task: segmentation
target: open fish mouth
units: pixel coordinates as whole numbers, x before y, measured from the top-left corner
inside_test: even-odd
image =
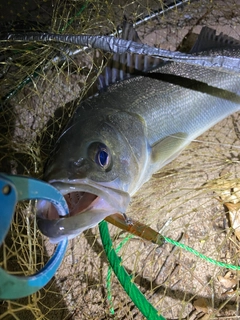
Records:
[[[37,221],[40,231],[49,238],[52,243],[56,243],[66,238],[71,239],[86,230],[95,226],[108,216],[118,212],[125,212],[130,200],[129,194],[110,187],[96,184],[95,185],[85,184],[69,184],[62,182],[50,183],[59,190],[63,194],[69,209],[69,214],[63,216],[59,214],[57,210],[53,204],[44,200],[39,201],[37,207]]]
[[[108,185],[93,183],[95,184],[91,183],[87,180],[73,183],[67,183],[64,181],[54,181],[50,181],[50,184],[57,189],[62,193],[67,203],[69,210],[69,214],[64,216],[60,216],[55,206],[51,203],[44,200],[39,201],[38,207],[38,211],[37,215],[41,218],[51,220],[62,218],[72,217],[80,214],[86,211],[93,210],[99,211],[100,210],[109,212],[109,215],[116,212],[125,212],[128,205],[130,201],[130,197],[128,193],[123,192],[118,189],[113,188],[112,185]]]
[[[44,200],[39,201],[37,208],[37,223],[40,230],[43,234],[49,238],[52,243],[56,243],[66,238],[71,239],[88,229],[94,227],[100,222],[108,216],[116,212],[115,208],[110,205],[106,200],[95,194],[82,191],[75,191],[64,194],[64,197],[67,203],[69,210],[69,214],[63,216],[59,214],[55,206],[51,203]]]
[[[82,212],[89,209],[93,204],[94,206],[94,202],[97,201],[98,196],[97,196],[94,194],[89,193],[85,192],[71,192],[73,193],[69,193],[66,195],[64,197],[68,205],[69,209],[69,216],[73,216]]]
[[[38,216],[44,219],[53,220],[55,220],[61,218],[66,218],[74,216],[80,214],[85,211],[90,209],[95,205],[96,205],[99,198],[97,195],[91,193],[80,191],[74,191],[76,192],[71,192],[64,195],[64,197],[67,203],[69,210],[69,214],[65,216],[60,215],[57,210],[55,206],[52,203],[44,201],[40,201],[38,207]]]

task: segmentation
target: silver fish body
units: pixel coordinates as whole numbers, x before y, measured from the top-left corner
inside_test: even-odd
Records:
[[[117,83],[109,87],[107,91],[84,101],[78,107],[64,132],[58,141],[54,152],[48,163],[44,178],[63,193],[70,207],[70,218],[60,218],[54,209],[39,206],[39,218],[38,223],[40,230],[55,243],[66,237],[71,238],[85,230],[96,225],[107,216],[118,212],[125,213],[131,197],[145,182],[149,180],[152,174],[174,159],[190,142],[224,118],[240,109],[240,79],[239,74],[230,74],[197,66],[173,62],[162,63],[150,72],[142,76],[137,76]],[[240,57],[240,47],[234,43],[234,55]],[[216,50],[212,49],[214,55],[221,54],[222,50],[218,45]],[[231,56],[231,46],[223,48]]]

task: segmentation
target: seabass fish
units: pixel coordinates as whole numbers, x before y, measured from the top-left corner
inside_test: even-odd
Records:
[[[106,217],[115,213],[125,213],[132,195],[150,178],[152,174],[174,159],[190,142],[221,120],[240,109],[240,79],[239,74],[230,74],[202,67],[173,62],[158,62],[156,66],[156,60],[150,64],[144,59],[143,73],[115,83],[109,86],[106,91],[83,101],[79,106],[59,139],[46,167],[45,179],[64,194],[70,209],[70,214],[67,218],[60,217],[53,206],[40,201],[38,211],[38,225],[43,234],[49,237],[52,242],[57,242],[66,237],[72,238],[83,231],[94,226]],[[240,42],[222,34],[217,37],[214,30],[204,27],[201,32],[191,52],[197,55],[220,55],[240,57]],[[108,74],[110,70],[113,83],[116,79],[116,68],[111,69],[107,68],[106,75],[100,79],[103,87],[109,84]],[[139,41],[136,33],[132,27],[126,24],[126,37]],[[132,62],[133,57],[128,56],[127,65],[130,69],[134,62],[133,69],[139,69],[137,60]],[[125,64],[125,57],[119,56],[119,65]],[[121,70],[117,73],[126,78],[126,71]]]

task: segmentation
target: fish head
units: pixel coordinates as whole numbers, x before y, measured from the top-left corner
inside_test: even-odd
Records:
[[[106,217],[117,212],[121,213],[125,213],[130,200],[130,195],[132,187],[136,182],[141,171],[141,167],[140,163],[137,159],[138,155],[133,150],[134,146],[130,145],[133,139],[128,139],[127,134],[133,134],[128,132],[124,132],[122,123],[125,119],[126,115],[115,111],[109,111],[105,109],[104,111],[95,112],[85,111],[77,112],[68,125],[65,131],[59,139],[47,163],[44,179],[58,189],[64,196],[67,202],[69,209],[69,215],[65,217],[60,216],[54,206],[43,201],[38,204],[38,225],[43,234],[47,235],[53,242],[57,242],[66,237],[72,238],[83,231],[96,225]],[[143,150],[139,144],[136,148]],[[140,135],[137,140],[141,141]]]

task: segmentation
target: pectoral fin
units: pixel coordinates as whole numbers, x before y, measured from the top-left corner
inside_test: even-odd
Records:
[[[191,141],[186,138],[188,138],[188,134],[180,132],[174,134],[170,136],[168,136],[157,143],[152,147],[152,152],[151,156],[152,160],[152,164],[155,166],[159,166],[159,169],[171,161],[178,156],[178,155],[190,142]]]

